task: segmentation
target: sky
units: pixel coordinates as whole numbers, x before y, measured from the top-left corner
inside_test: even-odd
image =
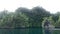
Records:
[[[19,7],[25,7],[30,9],[34,7],[38,6],[42,7],[48,11],[52,12],[50,13],[55,13],[59,11],[60,11],[60,4],[59,6],[60,0],[0,0],[0,11],[4,10],[5,9],[10,11],[14,11],[13,12]]]

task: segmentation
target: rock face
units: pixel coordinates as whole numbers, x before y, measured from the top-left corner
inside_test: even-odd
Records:
[[[49,25],[49,30],[54,30],[55,28],[55,26],[51,25]]]
[[[53,30],[54,30],[54,26],[48,21],[46,21],[43,25],[44,30],[44,34],[52,34]]]

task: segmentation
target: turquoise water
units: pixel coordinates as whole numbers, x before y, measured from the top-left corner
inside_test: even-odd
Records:
[[[26,28],[22,29],[0,29],[0,34],[42,34],[42,29],[40,28]]]

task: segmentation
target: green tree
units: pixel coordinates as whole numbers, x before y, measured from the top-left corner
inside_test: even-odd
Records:
[[[56,27],[60,27],[60,15],[58,21],[56,21],[55,25]]]
[[[52,25],[55,25],[55,23],[52,16],[51,16],[49,17],[48,18],[48,19]]]

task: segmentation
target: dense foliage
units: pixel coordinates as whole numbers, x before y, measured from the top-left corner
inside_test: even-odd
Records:
[[[14,11],[16,12],[10,12],[6,10],[0,12],[0,28],[14,28],[27,27],[41,27],[42,23],[43,22],[45,18],[49,18],[49,19],[54,26],[60,26],[60,13],[59,12],[55,14],[52,14],[41,7],[35,7],[31,9],[23,8],[24,7],[19,7],[19,8]]]

